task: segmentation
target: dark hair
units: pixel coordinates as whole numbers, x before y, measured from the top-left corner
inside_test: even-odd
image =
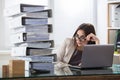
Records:
[[[89,23],[84,23],[80,25],[75,32],[73,36],[73,38],[75,37],[78,31],[79,30],[83,30],[85,32],[85,36],[86,36],[91,33],[95,34],[96,36],[95,30],[93,25]],[[91,43],[87,43],[90,44],[95,44],[93,43],[89,42]],[[74,38],[75,41],[74,40],[76,46],[76,41]]]
[[[93,25],[89,23],[84,23],[80,25],[75,32],[73,36],[74,38],[75,36],[76,35],[78,30],[83,30],[85,32],[85,36],[86,36],[91,33],[95,34],[96,36],[95,30]]]

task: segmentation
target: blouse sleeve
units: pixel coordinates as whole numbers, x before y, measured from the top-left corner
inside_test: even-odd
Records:
[[[66,48],[67,44],[66,43],[67,39],[65,39],[63,43],[60,47],[57,53],[57,61],[59,62],[63,62],[64,54],[65,56]]]

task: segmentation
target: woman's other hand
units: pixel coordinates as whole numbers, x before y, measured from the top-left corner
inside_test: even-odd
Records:
[[[99,39],[92,33],[90,33],[86,38],[87,41],[95,41],[96,44],[99,44]]]

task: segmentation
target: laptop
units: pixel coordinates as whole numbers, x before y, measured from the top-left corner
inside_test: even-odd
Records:
[[[103,45],[85,45],[83,49],[81,61],[81,65],[79,66],[74,66],[70,65],[71,68],[82,68],[80,69],[85,68],[98,68],[111,67],[113,63],[113,59],[114,49],[114,45],[112,44],[105,44]]]

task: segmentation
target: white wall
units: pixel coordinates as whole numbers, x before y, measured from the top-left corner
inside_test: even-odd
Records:
[[[10,6],[15,5],[21,3],[36,4],[39,5],[41,4],[46,5],[48,4],[48,0],[5,0],[5,8]]]
[[[101,44],[106,44],[107,42],[107,0],[97,0],[97,34],[100,40]]]
[[[5,45],[5,28],[4,23],[3,12],[4,0],[0,0],[0,50],[2,50],[6,48]]]
[[[61,44],[66,37],[72,37],[73,34],[78,26],[82,23],[91,23],[96,26],[97,21],[95,20],[97,20],[96,17],[97,13],[96,15],[96,6],[94,4],[96,0],[52,0],[53,2],[53,17],[54,21],[53,19],[54,26],[53,24],[54,28],[54,37],[56,44],[56,45],[58,48],[60,44],[61,46]]]

